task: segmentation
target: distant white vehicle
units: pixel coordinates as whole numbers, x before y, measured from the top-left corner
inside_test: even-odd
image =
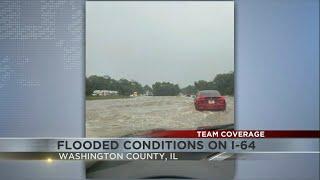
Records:
[[[94,90],[92,95],[95,96],[105,96],[114,95],[118,95],[118,91],[106,90]]]

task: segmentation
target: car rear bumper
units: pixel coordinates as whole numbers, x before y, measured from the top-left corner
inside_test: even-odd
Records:
[[[221,111],[226,109],[226,105],[216,104],[213,105],[209,104],[195,104],[195,108],[198,110],[208,110],[217,111]]]

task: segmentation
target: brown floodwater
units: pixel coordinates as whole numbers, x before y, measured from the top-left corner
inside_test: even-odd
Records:
[[[168,129],[172,130],[193,129],[204,126],[212,126],[234,123],[234,97],[226,97],[227,105],[226,111],[196,111],[193,104],[193,98],[178,96],[139,96],[139,97],[123,99],[95,100],[86,101],[86,137],[118,137],[139,132],[142,131],[154,129]]]

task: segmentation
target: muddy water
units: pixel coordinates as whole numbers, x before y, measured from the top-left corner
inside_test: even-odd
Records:
[[[86,101],[86,131],[87,137],[117,137],[138,132],[141,131],[160,128],[163,129],[195,129],[202,126],[211,126],[227,124],[234,122],[234,97],[227,97],[227,106],[226,111],[214,112],[205,111],[201,112],[195,110],[193,103],[193,99],[188,97],[170,97],[142,96],[140,97],[125,99],[95,100]]]

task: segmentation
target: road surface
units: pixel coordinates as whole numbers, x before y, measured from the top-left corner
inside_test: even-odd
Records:
[[[196,111],[193,104],[193,98],[178,96],[141,96],[136,98],[120,99],[94,100],[86,101],[86,137],[118,137],[147,130],[156,129],[173,129],[177,130],[188,129],[196,129],[197,127],[229,124],[234,122],[234,97],[226,97],[227,105],[226,111],[215,112],[207,111]]]

